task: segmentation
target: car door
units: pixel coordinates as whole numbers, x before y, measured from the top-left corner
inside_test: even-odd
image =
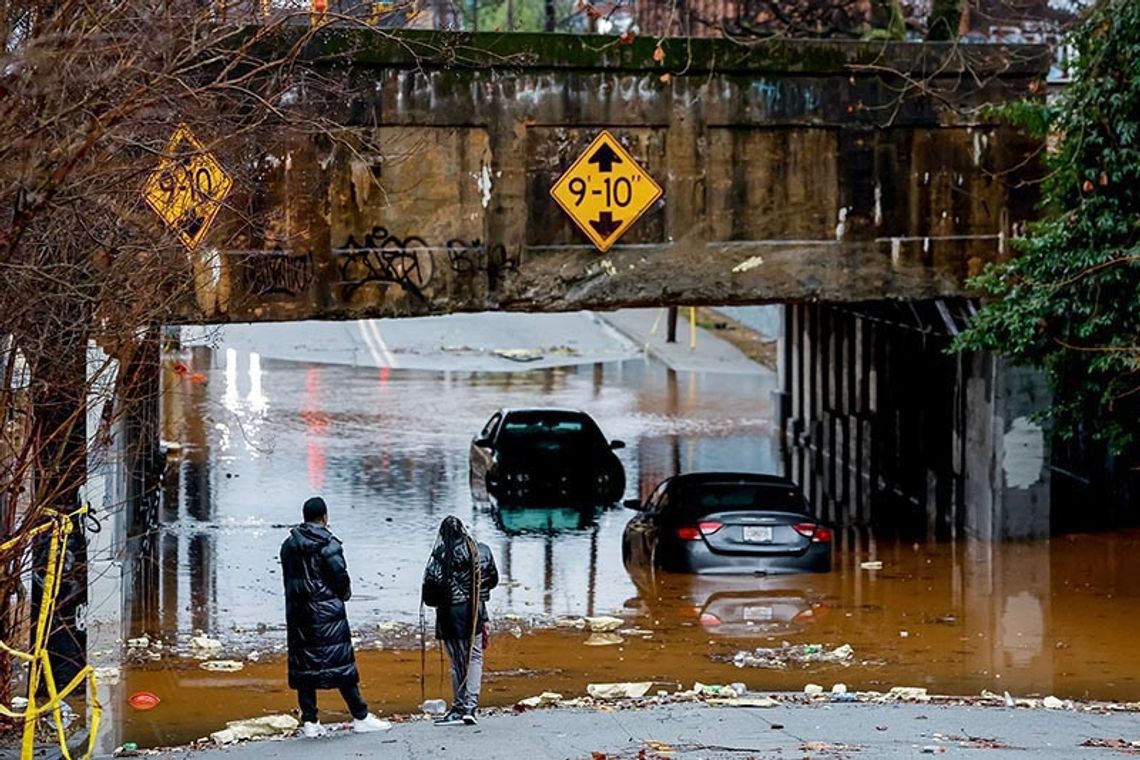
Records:
[[[651,566],[654,555],[653,548],[657,541],[658,528],[656,524],[660,501],[667,488],[668,480],[659,484],[650,495],[645,504],[645,508],[631,521],[630,528],[631,536],[630,543],[631,557],[640,564]]]
[[[494,451],[493,443],[503,416],[502,411],[494,413],[480,432],[472,441],[470,449],[470,479],[472,489],[477,492],[481,492],[485,489],[487,471],[490,466]]]
[[[646,513],[646,528],[644,534],[646,559],[650,565],[656,567],[660,562],[658,554],[662,532],[662,518],[669,505],[672,479],[663,482],[655,492],[655,498]]]

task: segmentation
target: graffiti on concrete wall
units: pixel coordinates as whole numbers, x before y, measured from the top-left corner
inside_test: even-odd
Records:
[[[490,287],[494,288],[505,273],[519,271],[519,252],[511,253],[503,244],[486,244],[479,238],[470,239],[454,238],[446,241],[442,247],[429,244],[423,237],[416,235],[402,237],[381,226],[376,226],[359,238],[351,234],[341,247],[332,250],[338,266],[343,297],[350,300],[362,287],[373,284],[383,287],[397,285],[415,297],[426,300],[425,291],[439,274],[433,254],[439,252],[440,266],[449,266],[455,278],[471,280],[485,276]]]
[[[504,272],[518,272],[520,258],[518,252],[510,253],[503,244],[485,245],[480,239],[466,240],[456,238],[446,241],[447,256],[453,271],[459,276],[475,276],[483,273],[487,274],[490,286],[494,287]]]
[[[342,288],[346,299],[351,297],[362,287],[369,284],[396,285],[420,299],[424,298],[423,290],[430,282],[434,273],[431,247],[423,239],[415,235],[403,238],[391,234],[387,228],[376,226],[359,241],[351,234],[341,248],[333,250],[338,263]]]
[[[313,253],[296,254],[276,248],[269,251],[245,251],[236,253],[233,260],[242,290],[250,296],[267,297],[280,296],[295,297],[308,291],[315,277]]]

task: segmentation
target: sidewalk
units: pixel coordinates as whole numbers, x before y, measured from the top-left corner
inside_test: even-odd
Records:
[[[713,332],[697,327],[696,349],[690,349],[690,328],[687,308],[681,308],[677,328],[677,343],[666,343],[666,325],[665,308],[657,309],[626,309],[609,312],[594,312],[597,316],[648,352],[650,356],[678,371],[713,372],[743,374],[771,374],[771,370],[752,360],[734,346],[718,337]],[[651,335],[655,321],[657,330]]]
[[[211,760],[246,760],[368,757],[416,760],[451,758],[458,760],[546,760],[616,758],[817,758],[885,758],[958,757],[1078,760],[1082,758],[1123,757],[1130,752],[1111,749],[1114,742],[1140,739],[1140,715],[1131,712],[1099,713],[1044,709],[861,703],[786,704],[766,709],[705,706],[691,703],[622,710],[545,709],[484,717],[478,727],[434,727],[427,719],[400,724],[384,734],[340,735],[318,740],[291,739],[259,742],[224,749],[172,752],[160,756],[174,759],[191,754]],[[1100,746],[1080,746],[1091,740]]]

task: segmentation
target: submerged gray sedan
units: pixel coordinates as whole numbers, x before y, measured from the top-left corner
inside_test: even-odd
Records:
[[[625,506],[640,513],[629,521],[623,535],[623,558],[627,567],[641,565],[676,572],[711,574],[772,574],[830,571],[833,531],[813,516],[804,497],[790,480],[773,475],[706,472],[677,475],[660,483],[645,502],[625,501]]]

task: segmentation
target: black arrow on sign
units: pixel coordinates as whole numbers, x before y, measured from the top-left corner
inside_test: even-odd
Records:
[[[610,173],[614,163],[619,164],[623,163],[622,158],[607,144],[602,144],[588,160],[588,163],[598,164],[598,168],[601,173]]]
[[[589,223],[602,238],[604,240],[610,238],[623,223],[622,219],[614,220],[610,211],[600,212],[599,219],[595,220],[590,220]]]

